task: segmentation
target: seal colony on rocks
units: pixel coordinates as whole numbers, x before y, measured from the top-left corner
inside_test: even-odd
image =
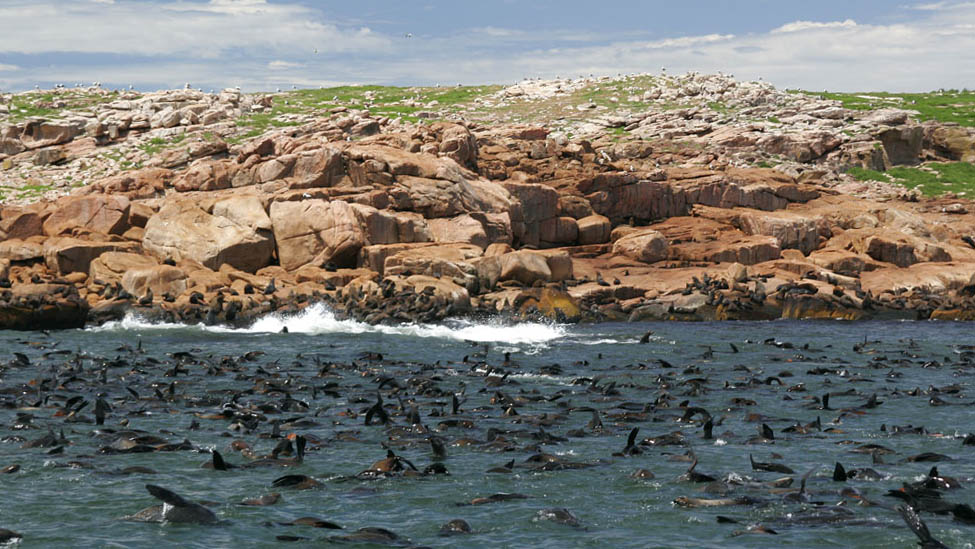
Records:
[[[855,196],[844,172],[851,168],[964,160],[975,139],[970,130],[917,120],[910,111],[849,111],[832,102],[724,77],[695,75],[620,80],[634,96],[646,97],[648,111],[584,122],[573,139],[542,125],[476,122],[457,116],[431,124],[411,123],[346,107],[306,114],[301,123],[230,144],[216,136],[239,139],[220,119],[273,108],[274,96],[252,98],[231,90],[212,96],[189,90],[121,100],[104,107],[113,113],[90,127],[58,119],[5,123],[0,156],[13,172],[45,166],[37,175],[57,177],[60,163],[36,164],[39,155],[65,154],[70,166],[122,145],[185,128],[223,130],[164,152],[144,167],[83,179],[71,195],[32,203],[5,204],[0,211],[0,327],[12,329],[68,328],[120,318],[128,312],[171,322],[242,325],[271,312],[294,312],[320,302],[342,315],[372,323],[433,322],[449,317],[503,314],[568,321],[820,318],[975,319],[975,249],[971,244],[975,212],[967,198],[923,199],[912,193]],[[702,110],[655,112],[653,104],[674,94],[674,98],[713,97],[767,116],[793,112],[793,122],[742,126],[739,117],[720,117]],[[559,91],[543,81],[502,89],[495,101],[541,101]],[[746,160],[773,157],[782,167],[771,170]],[[663,131],[679,121],[685,132]],[[629,127],[623,140],[610,130]]]

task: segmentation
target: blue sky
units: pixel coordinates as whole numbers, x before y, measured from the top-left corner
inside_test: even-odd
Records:
[[[650,72],[720,71],[751,79],[763,78],[781,87],[859,91],[923,91],[940,88],[975,88],[975,1],[825,0],[806,2],[787,0],[642,0],[404,0],[313,1],[293,0],[1,0],[0,5],[0,91],[97,81],[108,87],[134,87],[145,90],[191,85],[206,89],[239,86],[248,91],[358,83],[410,85],[508,83],[524,78]]]

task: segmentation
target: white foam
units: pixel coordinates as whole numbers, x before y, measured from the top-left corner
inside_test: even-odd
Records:
[[[576,343],[589,346],[595,345],[618,344],[635,344],[639,342],[639,339],[633,338],[628,339],[624,338],[619,339],[609,338],[599,338],[601,339],[589,340],[580,340]]]
[[[167,323],[153,323],[130,313],[124,319],[88,329],[92,331],[136,331],[175,329],[195,329],[218,333],[244,333],[248,334],[279,333],[286,327],[288,332],[315,335],[337,333],[351,334],[374,333],[486,343],[505,343],[515,345],[539,345],[564,337],[567,333],[565,326],[556,324],[526,322],[511,324],[495,321],[480,323],[463,320],[452,320],[442,324],[426,324],[372,325],[353,320],[340,320],[324,304],[315,304],[296,314],[268,314],[246,328],[232,328],[224,326],[186,325]]]
[[[204,325],[190,326],[172,323],[160,322],[152,322],[136,314],[129,312],[123,319],[115,321],[110,321],[98,326],[87,327],[85,331],[95,332],[118,331],[133,331],[162,330],[193,327],[202,329]]]

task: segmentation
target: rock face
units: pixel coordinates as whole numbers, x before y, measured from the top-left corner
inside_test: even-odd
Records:
[[[975,208],[967,198],[923,199],[885,195],[882,200],[849,196],[849,166],[884,170],[893,165],[972,157],[972,130],[929,122],[918,124],[908,110],[850,111],[830,101],[780,92],[763,83],[730,83],[726,77],[687,75],[634,91],[630,105],[703,100],[697,107],[616,114],[595,112],[574,137],[539,126],[462,123],[409,124],[343,106],[316,119],[277,119],[290,124],[243,142],[196,136],[166,146],[139,168],[107,174],[66,197],[0,208],[0,327],[65,326],[117,317],[130,309],[172,321],[244,323],[276,310],[293,312],[318,301],[347,316],[370,322],[434,322],[452,315],[506,313],[569,320],[844,318],[975,318]],[[265,112],[271,103],[229,92],[209,95],[191,91],[162,93],[147,103],[133,96],[98,109],[99,116],[8,124],[0,128],[0,173],[53,173],[142,132],[164,142],[204,127],[228,127],[245,112]],[[504,101],[572,90],[537,81],[507,88],[491,99]],[[717,101],[737,111],[728,117],[707,105]]]
[[[0,329],[15,330],[43,330],[80,328],[85,324],[89,308],[88,303],[80,298],[74,286],[49,284],[30,284],[18,286],[11,291],[4,292],[0,299]]]
[[[135,296],[145,296],[150,289],[153,294],[177,296],[185,292],[187,288],[187,275],[183,270],[173,266],[165,265],[158,265],[139,269],[133,269],[126,271],[121,280],[122,287],[131,294]]]
[[[579,219],[577,223],[578,237],[578,241],[579,245],[601,244],[609,241],[612,227],[610,220],[604,216],[598,215],[591,215]]]
[[[123,234],[129,227],[128,219],[130,203],[126,197],[91,195],[93,196],[71,196],[60,199],[54,204],[52,213],[48,216],[43,225],[44,233],[50,236],[55,236],[70,233],[73,229],[80,228],[104,234]]]
[[[216,270],[224,263],[244,271],[252,272],[268,264],[274,249],[274,240],[266,232],[242,225],[230,219],[210,214],[195,204],[185,202],[167,205],[151,218],[146,225],[142,243],[143,247],[158,258],[175,260],[190,259],[196,261],[209,268]]]
[[[276,202],[271,205],[270,214],[280,263],[283,268],[291,270],[313,262],[322,265],[330,262],[340,266],[354,265],[359,250],[366,244],[366,235],[354,208],[346,202],[340,201],[309,200],[300,202]]]

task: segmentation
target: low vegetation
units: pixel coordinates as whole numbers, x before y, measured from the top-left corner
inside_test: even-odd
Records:
[[[373,114],[417,122],[423,119],[418,115],[427,110],[444,111],[448,112],[466,110],[479,98],[498,91],[501,86],[462,86],[446,88],[436,87],[401,87],[368,85],[296,90],[277,94],[270,110],[245,117],[237,122],[238,127],[249,129],[239,137],[244,139],[258,135],[273,127],[285,127],[297,125],[302,122],[289,119],[288,115],[319,115],[334,108],[367,109]]]
[[[862,93],[802,92],[808,94],[839,101],[847,108],[853,110],[870,110],[884,108],[894,108],[918,111],[917,118],[923,121],[934,120],[941,122],[953,122],[962,126],[975,127],[975,92],[967,90],[943,90],[927,93],[896,93],[880,92]]]
[[[113,101],[118,98],[118,92],[112,91],[105,91],[91,92],[84,90],[66,89],[49,91],[20,93],[13,96],[9,105],[10,111],[7,117],[7,121],[16,123],[35,117],[53,117],[65,111],[74,111],[87,109],[100,104]]]
[[[896,167],[884,172],[860,168],[851,168],[848,173],[856,179],[862,181],[875,181],[895,183],[910,189],[915,189],[927,196],[938,196],[948,193],[952,193],[959,196],[975,195],[975,165],[965,162],[937,163],[931,162],[918,167]]]

